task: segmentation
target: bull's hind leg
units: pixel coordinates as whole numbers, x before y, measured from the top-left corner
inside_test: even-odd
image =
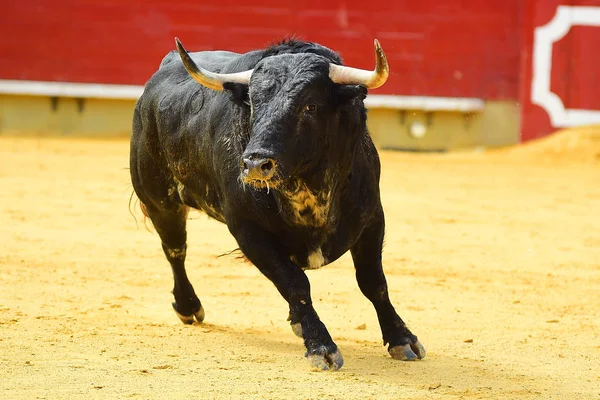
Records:
[[[175,300],[172,305],[177,315],[184,324],[193,324],[194,318],[199,322],[204,321],[204,310],[187,276],[185,268],[186,248],[186,221],[189,207],[178,204],[172,209],[155,209],[147,205],[147,213],[159,235],[161,239],[164,253],[171,266],[173,274],[174,282],[173,294]]]
[[[194,322],[194,318],[200,322],[204,319],[204,310],[187,276],[185,268],[186,248],[186,224],[188,207],[182,204],[176,196],[176,192],[170,191],[164,173],[158,169],[149,157],[138,157],[138,154],[132,146],[130,170],[133,186],[142,206],[145,215],[149,217],[161,239],[164,253],[171,266],[174,279],[173,293],[175,300],[172,304],[175,311],[183,323],[190,324]]]
[[[384,344],[389,344],[388,351],[394,359],[403,360],[412,360],[425,358],[426,353],[424,348],[417,338],[409,329],[396,312],[389,298],[387,282],[383,271],[381,258],[384,233],[384,224],[383,211],[379,210],[377,219],[367,226],[364,230],[356,244],[352,247],[351,251],[356,271],[357,281],[362,292],[373,304],[376,311],[382,332]]]

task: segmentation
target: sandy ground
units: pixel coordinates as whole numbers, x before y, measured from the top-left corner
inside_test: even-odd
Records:
[[[598,130],[578,130],[515,149],[479,154],[428,155],[383,153],[382,195],[388,223],[384,262],[394,304],[428,350],[428,357],[420,362],[398,362],[391,359],[384,348],[374,311],[358,290],[349,256],[320,270],[309,272],[316,308],[345,357],[345,366],[336,373],[313,373],[303,355],[303,345],[286,323],[287,306],[271,284],[251,265],[231,257],[216,257],[237,247],[224,226],[196,212],[189,222],[188,272],[208,314],[204,325],[182,326],[170,307],[172,278],[156,234],[147,231],[136,207],[137,222],[129,213],[128,141],[124,140],[90,140],[0,137],[0,399],[127,399],[291,398],[296,399],[477,399],[600,399],[600,135]]]

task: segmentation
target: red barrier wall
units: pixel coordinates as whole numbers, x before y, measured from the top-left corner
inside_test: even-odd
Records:
[[[522,33],[522,0],[491,1],[419,0],[367,2],[354,0],[340,1],[305,0],[301,2],[286,0],[273,1],[257,0],[185,0],[177,1],[29,0],[25,1],[4,1],[0,15],[0,79],[136,84],[143,84],[155,70],[163,56],[174,47],[173,37],[178,36],[189,50],[226,49],[241,52],[264,46],[285,36],[295,34],[305,39],[322,43],[340,52],[346,64],[371,69],[374,63],[372,39],[379,38],[389,59],[392,73],[390,81],[376,93],[484,98],[517,100],[519,84],[519,63]]]
[[[521,104],[522,108],[521,137],[523,141],[542,137],[560,128],[596,123],[600,124],[600,44],[600,0],[527,0],[524,15],[525,25],[523,43],[524,47],[521,72]],[[551,53],[544,57],[544,47]],[[559,14],[559,6],[568,6],[563,8]],[[550,76],[545,79],[545,72]]]

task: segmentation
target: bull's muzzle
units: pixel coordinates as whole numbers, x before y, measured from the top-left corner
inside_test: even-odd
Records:
[[[258,181],[268,182],[274,175],[276,170],[276,165],[274,160],[269,158],[244,158],[242,165],[242,175],[243,179],[247,182]]]

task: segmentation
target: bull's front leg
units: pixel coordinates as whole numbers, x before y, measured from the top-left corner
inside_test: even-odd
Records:
[[[382,265],[382,250],[384,234],[384,218],[383,211],[379,208],[374,219],[365,228],[356,244],[351,248],[351,252],[355,266],[357,281],[362,292],[373,304],[376,311],[382,332],[384,344],[389,344],[388,351],[394,359],[403,360],[413,360],[425,358],[426,353],[425,349],[414,334],[410,331],[404,322],[396,312],[389,299],[388,288]]]
[[[301,325],[301,332],[306,349],[305,355],[313,368],[320,370],[337,370],[343,366],[343,357],[331,337],[325,326],[320,320],[312,304],[309,281],[304,271],[289,259],[289,255],[285,254],[274,235],[249,222],[232,224],[228,222],[229,229],[237,241],[241,251],[267,278],[271,280],[290,307],[290,314],[293,318],[292,323]]]

